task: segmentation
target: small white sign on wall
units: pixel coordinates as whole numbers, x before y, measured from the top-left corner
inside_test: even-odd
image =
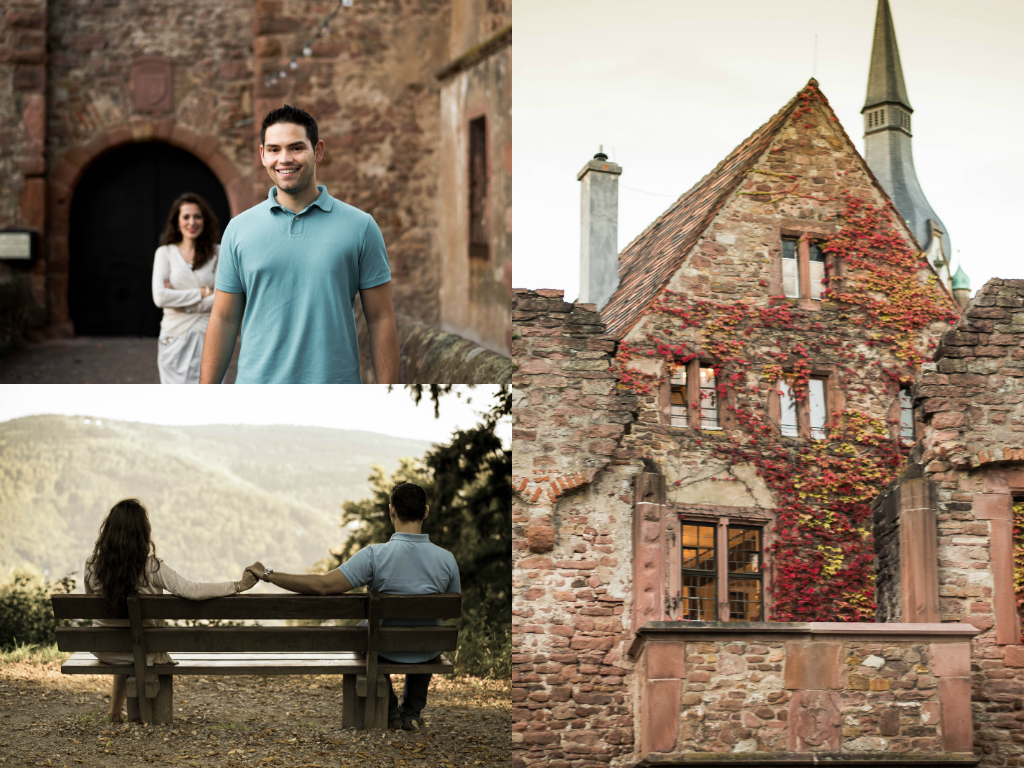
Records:
[[[11,260],[30,260],[32,255],[31,250],[31,233],[27,232],[0,232],[0,259]]]

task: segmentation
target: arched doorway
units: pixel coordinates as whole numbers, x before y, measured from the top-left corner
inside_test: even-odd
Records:
[[[85,172],[75,190],[70,211],[69,232],[69,310],[77,335],[157,336],[162,312],[152,303],[151,280],[153,258],[172,200],[187,190],[205,197],[217,215],[222,232],[231,215],[224,189],[212,171],[192,154],[170,145],[155,142],[126,145],[101,156]]]

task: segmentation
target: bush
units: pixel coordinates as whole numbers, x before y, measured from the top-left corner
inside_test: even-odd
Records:
[[[509,679],[511,675],[511,623],[489,623],[481,613],[473,609],[464,612],[462,619],[454,623],[460,627],[459,632],[458,648],[451,657],[456,675],[496,679]]]
[[[11,581],[0,587],[0,651],[10,651],[25,645],[53,645],[56,641],[55,630],[57,626],[67,626],[72,623],[66,620],[58,621],[54,619],[50,595],[54,593],[71,593],[75,587],[75,579],[70,575],[56,582],[46,582],[37,574],[19,570],[15,572]]]

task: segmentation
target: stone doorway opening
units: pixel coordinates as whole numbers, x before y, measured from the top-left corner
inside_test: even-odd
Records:
[[[70,210],[69,233],[69,310],[77,336],[157,336],[162,313],[152,302],[151,281],[153,259],[171,204],[177,196],[189,190],[203,196],[213,208],[222,232],[230,219],[230,208],[225,191],[213,171],[191,153],[168,144],[152,142],[122,146],[98,158],[85,172],[75,190]]]

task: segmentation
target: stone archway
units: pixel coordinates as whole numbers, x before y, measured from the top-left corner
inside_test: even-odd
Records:
[[[102,155],[126,145],[143,142],[162,142],[187,151],[205,164],[217,178],[227,195],[231,217],[252,206],[253,186],[251,173],[244,173],[219,150],[219,140],[216,136],[199,134],[167,117],[157,121],[136,117],[125,123],[104,130],[87,143],[69,149],[48,175],[45,272],[37,275],[37,292],[47,308],[47,324],[54,335],[70,337],[74,335],[69,306],[69,274],[70,252],[69,237],[71,205],[75,189],[89,167]]]

